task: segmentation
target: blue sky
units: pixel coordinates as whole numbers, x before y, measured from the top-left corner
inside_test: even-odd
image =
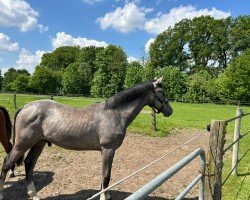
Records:
[[[236,17],[240,15],[249,15],[250,9],[250,3],[246,0],[193,0],[195,1],[186,0],[114,0],[31,0],[26,1],[20,0],[0,0],[0,67],[2,74],[12,67],[19,69],[24,68],[33,73],[35,67],[40,61],[43,53],[52,52],[56,47],[67,45],[78,45],[82,47],[91,45],[100,46],[106,46],[110,44],[118,45],[122,47],[126,53],[129,61],[134,60],[140,60],[147,50],[149,45],[157,35],[183,18],[192,18],[203,15],[210,15],[216,18],[224,18],[229,16]]]

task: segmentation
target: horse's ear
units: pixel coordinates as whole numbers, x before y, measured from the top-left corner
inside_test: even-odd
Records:
[[[154,82],[153,83],[154,87],[155,87],[159,84],[161,84],[163,77],[164,76],[161,77]]]

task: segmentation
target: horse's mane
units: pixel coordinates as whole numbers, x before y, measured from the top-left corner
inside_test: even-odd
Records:
[[[145,83],[137,85],[133,87],[117,93],[106,100],[105,104],[105,108],[109,108],[110,109],[115,108],[121,104],[131,102],[138,98],[142,96],[145,96],[148,92],[154,88],[153,83],[150,81]]]

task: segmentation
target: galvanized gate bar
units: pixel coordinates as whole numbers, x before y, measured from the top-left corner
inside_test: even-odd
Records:
[[[175,200],[181,200],[184,196],[185,198],[185,196],[194,186],[194,184],[195,186],[200,179],[201,181],[201,179],[203,175],[201,174],[200,174],[185,188],[186,189],[182,191]]]
[[[139,189],[128,197],[127,196],[126,200],[140,200],[145,198],[157,188],[161,185],[176,173],[190,162],[200,155],[204,155],[204,151],[200,148],[198,149],[197,149],[185,157],[177,163],[161,174]],[[201,156],[202,159],[205,156]]]

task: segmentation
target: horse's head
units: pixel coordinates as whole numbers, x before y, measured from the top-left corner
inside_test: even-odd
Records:
[[[158,110],[155,112],[159,113],[161,112],[166,117],[170,117],[168,116],[172,115],[173,110],[169,103],[164,91],[162,84],[162,77],[153,82],[154,88],[152,96],[150,102],[151,102],[150,105],[152,108]]]

